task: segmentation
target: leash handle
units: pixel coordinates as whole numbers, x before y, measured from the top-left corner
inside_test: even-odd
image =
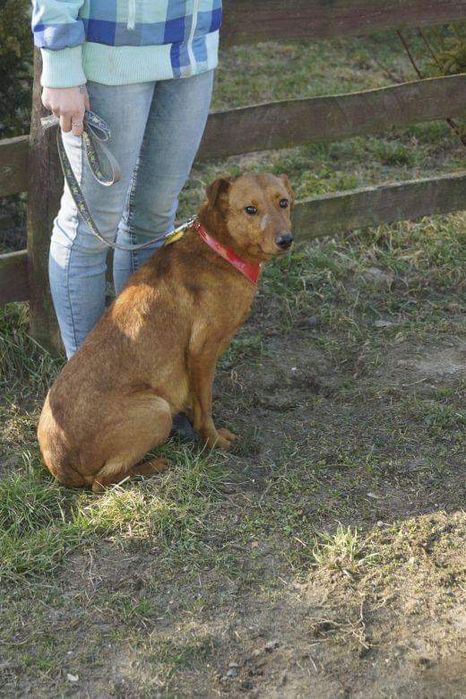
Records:
[[[106,186],[111,186],[121,180],[121,171],[118,162],[109,149],[104,143],[110,139],[111,133],[107,123],[92,111],[86,111],[83,120],[83,124],[84,128],[82,137],[83,143],[90,166],[91,172],[99,184]],[[99,156],[93,142],[94,140],[100,142],[100,149],[103,153],[110,167],[111,175],[108,177],[104,174]],[[59,118],[53,115],[41,119],[41,124],[44,130],[54,127],[59,125]],[[65,151],[65,163],[69,160]],[[59,147],[59,154],[65,148]],[[60,132],[60,128],[57,132],[57,138]],[[72,172],[71,166],[68,162],[68,166]]]
[[[83,120],[83,127],[82,146],[85,150],[91,171],[97,182],[102,186],[109,187],[121,180],[121,170],[117,161],[105,143],[111,136],[110,128],[104,120],[92,111],[86,111]],[[141,244],[128,246],[108,241],[102,236],[93,218],[72,167],[65,149],[61,129],[57,128],[56,136],[57,148],[64,177],[77,210],[93,235],[108,248],[130,252],[142,250],[162,241],[164,245],[171,243],[181,237],[182,232],[193,223],[194,218],[164,236],[156,238]],[[59,126],[59,118],[52,115],[41,119],[41,124],[44,130]],[[106,176],[102,169],[101,162],[93,141],[99,142],[99,147],[106,159],[112,174]]]

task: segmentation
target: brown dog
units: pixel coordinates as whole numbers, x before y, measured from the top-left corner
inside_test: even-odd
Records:
[[[95,492],[132,475],[149,475],[164,469],[167,464],[161,457],[140,464],[146,452],[167,440],[172,426],[172,417],[180,411],[186,412],[192,420],[194,428],[209,447],[228,449],[236,436],[226,429],[215,427],[212,417],[212,384],[217,361],[249,314],[256,290],[255,284],[203,240],[194,226],[178,241],[160,249],[128,281],[124,289],[58,376],[45,401],[38,427],[38,437],[43,458],[51,473],[64,485],[75,487],[90,485]],[[246,175],[235,179],[219,179],[208,188],[206,201],[200,209],[198,220],[211,237],[254,267],[289,249],[292,243],[290,215],[293,195],[286,176]]]

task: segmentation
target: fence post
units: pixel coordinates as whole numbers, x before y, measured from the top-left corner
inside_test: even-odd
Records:
[[[28,160],[29,177],[27,219],[28,274],[31,293],[30,306],[30,331],[33,338],[42,346],[53,354],[60,352],[62,347],[50,293],[48,275],[48,253],[53,220],[58,210],[63,184],[63,180],[55,142],[55,129],[50,129],[45,132],[41,128],[40,119],[47,114],[41,103],[41,94],[40,79],[42,64],[39,50],[35,49],[34,56],[34,79],[30,139],[30,148]]]

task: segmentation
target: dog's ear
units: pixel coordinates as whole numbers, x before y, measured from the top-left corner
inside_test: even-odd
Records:
[[[289,178],[287,174],[281,174],[279,177],[283,182],[289,194],[290,198],[291,205],[293,205],[295,201],[295,195],[291,186],[291,184]]]
[[[230,187],[233,178],[220,177],[207,187],[206,192],[208,201],[211,208],[214,208],[217,202],[220,195],[227,193]]]

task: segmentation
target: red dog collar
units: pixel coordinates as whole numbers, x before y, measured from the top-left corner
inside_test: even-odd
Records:
[[[254,284],[257,284],[261,273],[261,268],[260,264],[252,263],[246,261],[239,256],[232,250],[211,237],[200,222],[197,220],[193,223],[193,227],[203,241],[213,250],[237,269]]]

